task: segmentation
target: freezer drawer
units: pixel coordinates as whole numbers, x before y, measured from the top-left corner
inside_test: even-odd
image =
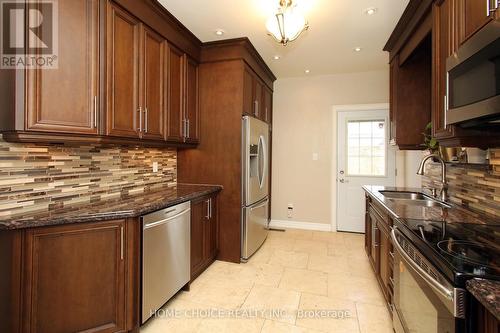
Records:
[[[267,197],[265,199],[255,204],[255,205],[243,208],[242,235],[242,259],[246,260],[257,251],[266,239],[268,234],[269,212],[268,213],[269,205],[269,201]]]

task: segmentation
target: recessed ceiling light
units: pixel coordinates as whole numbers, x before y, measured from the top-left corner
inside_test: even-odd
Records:
[[[371,8],[367,8],[364,12],[365,14],[370,16],[376,14],[378,10],[378,9],[374,7],[369,7]]]
[[[310,72],[309,68],[308,70],[307,68],[305,71],[306,74],[309,74]]]
[[[355,48],[354,49],[355,52],[359,52],[363,49],[361,47],[357,47]]]
[[[222,29],[217,29],[216,31],[215,29],[215,33],[217,36],[221,36],[224,35],[225,31]]]
[[[279,60],[281,57],[278,55],[276,55],[272,58],[274,58],[274,60]]]

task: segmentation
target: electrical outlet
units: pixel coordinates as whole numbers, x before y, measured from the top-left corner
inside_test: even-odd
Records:
[[[319,153],[313,153],[312,156],[312,160],[315,161],[319,160]]]
[[[292,218],[293,216],[293,204],[288,204],[287,215],[288,218]]]
[[[159,171],[159,166],[158,162],[153,162],[153,172],[156,173]]]

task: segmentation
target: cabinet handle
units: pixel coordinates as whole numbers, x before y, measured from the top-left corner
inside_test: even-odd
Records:
[[[207,211],[206,220],[208,221],[210,218],[210,199],[208,199],[206,200],[207,206]]]
[[[98,103],[97,96],[94,96],[94,127],[97,128],[97,115]]]
[[[209,201],[209,212],[210,220],[213,216],[212,215],[212,198],[210,198]]]
[[[141,132],[142,132],[142,107],[139,107],[138,111],[139,115],[139,124],[138,131]]]
[[[123,226],[121,226],[120,231],[120,252],[121,260],[125,259],[124,258],[124,230]]]
[[[444,127],[446,130],[447,124],[447,115],[449,108],[449,72],[447,72],[446,75],[446,90],[444,104]]]
[[[486,0],[487,4],[486,15],[488,17],[498,9],[499,3],[498,5],[498,0],[493,0],[494,2],[494,8],[491,7],[491,0]]]
[[[254,103],[254,116],[257,116],[259,112],[258,109],[259,111],[259,104],[258,100],[255,100]]]
[[[187,138],[190,138],[190,119],[187,119]]]
[[[145,107],[144,116],[145,117],[144,120],[144,132],[147,133],[148,133],[148,109],[149,108]]]

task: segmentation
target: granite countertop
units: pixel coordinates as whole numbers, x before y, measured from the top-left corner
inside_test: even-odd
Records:
[[[450,204],[451,208],[437,206],[429,207],[407,204],[402,201],[396,200],[392,200],[384,196],[380,191],[394,191],[417,192],[423,192],[423,189],[398,187],[378,186],[372,186],[366,185],[362,187],[368,194],[389,211],[394,218],[401,219],[420,219],[446,222],[451,223],[456,222],[486,224],[500,224],[498,217],[492,216],[485,213],[477,213],[454,204]]]
[[[476,278],[467,281],[466,286],[467,290],[490,312],[495,316],[497,320],[500,320],[500,281],[496,281]]]
[[[222,190],[222,186],[212,185],[178,184],[175,186],[164,186],[150,191],[132,195],[124,196],[118,199],[108,200],[45,211],[36,212],[15,216],[0,217],[0,230],[10,230],[55,225],[102,221],[137,217],[206,195]]]

